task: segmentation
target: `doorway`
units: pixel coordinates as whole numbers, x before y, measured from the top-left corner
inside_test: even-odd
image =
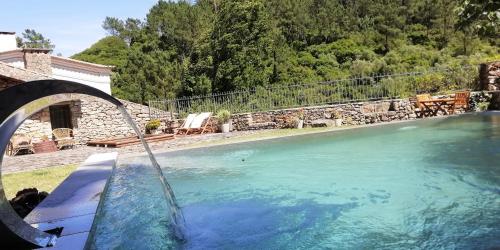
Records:
[[[52,130],[56,129],[57,128],[73,128],[71,120],[71,114],[69,105],[58,105],[54,106],[50,106],[49,108],[50,112],[50,118]]]

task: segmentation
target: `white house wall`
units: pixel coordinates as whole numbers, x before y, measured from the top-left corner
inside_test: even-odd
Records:
[[[84,84],[98,89],[111,95],[110,79],[110,75],[97,75],[80,72],[61,68],[56,67],[52,67],[52,77],[56,79],[72,81]]]

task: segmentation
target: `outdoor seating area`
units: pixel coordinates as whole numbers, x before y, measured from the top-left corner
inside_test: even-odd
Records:
[[[29,136],[25,134],[16,134],[11,138],[6,151],[6,155],[11,156],[13,156],[17,154],[22,151],[25,151],[25,153],[35,153],[33,144],[32,143],[32,138]]]
[[[52,141],[46,136],[34,135],[36,134],[22,133],[14,134],[10,140],[9,144],[7,146],[5,153],[8,156],[14,156],[22,154],[36,154],[43,153],[52,152],[69,148],[74,148],[75,142],[73,135],[72,129],[66,128],[57,128],[52,131],[53,139]]]
[[[183,122],[180,127],[176,128],[168,128],[168,131],[175,131],[172,133],[147,134],[143,136],[147,142],[158,142],[175,139],[175,135],[188,135],[203,134],[209,132],[215,132],[216,130],[215,126],[213,125],[212,114],[211,112],[203,112],[199,114],[195,113],[189,114]],[[119,148],[127,146],[136,145],[141,143],[140,139],[136,136],[126,137],[112,138],[97,140],[93,140],[87,143],[87,146],[102,147]]]
[[[463,109],[467,110],[470,96],[470,92],[468,91],[455,92],[453,99],[450,97],[439,98],[435,98],[428,94],[422,94],[416,95],[416,99],[415,101],[416,107],[415,111],[419,117],[429,117],[436,116],[439,114],[447,115],[451,114],[455,114],[459,109]]]

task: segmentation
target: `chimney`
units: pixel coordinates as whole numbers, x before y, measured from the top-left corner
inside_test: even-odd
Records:
[[[0,31],[0,52],[16,50],[17,48],[17,44],[15,34],[15,32],[4,32]]]
[[[52,51],[50,49],[28,48],[23,48],[22,50],[24,54],[24,61],[25,69],[40,73],[47,75],[52,75],[51,56],[49,53]]]

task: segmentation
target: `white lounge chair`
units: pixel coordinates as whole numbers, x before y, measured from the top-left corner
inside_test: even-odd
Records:
[[[182,125],[181,126],[177,131],[176,134],[188,133],[187,132],[191,125],[191,124],[195,118],[198,114],[194,113],[195,114],[189,114]]]
[[[210,123],[210,119],[212,114],[211,112],[203,112],[205,113],[201,113],[195,117],[191,124],[189,128],[186,132],[186,134],[193,133],[198,133],[202,134],[204,133],[206,129],[208,124]]]

